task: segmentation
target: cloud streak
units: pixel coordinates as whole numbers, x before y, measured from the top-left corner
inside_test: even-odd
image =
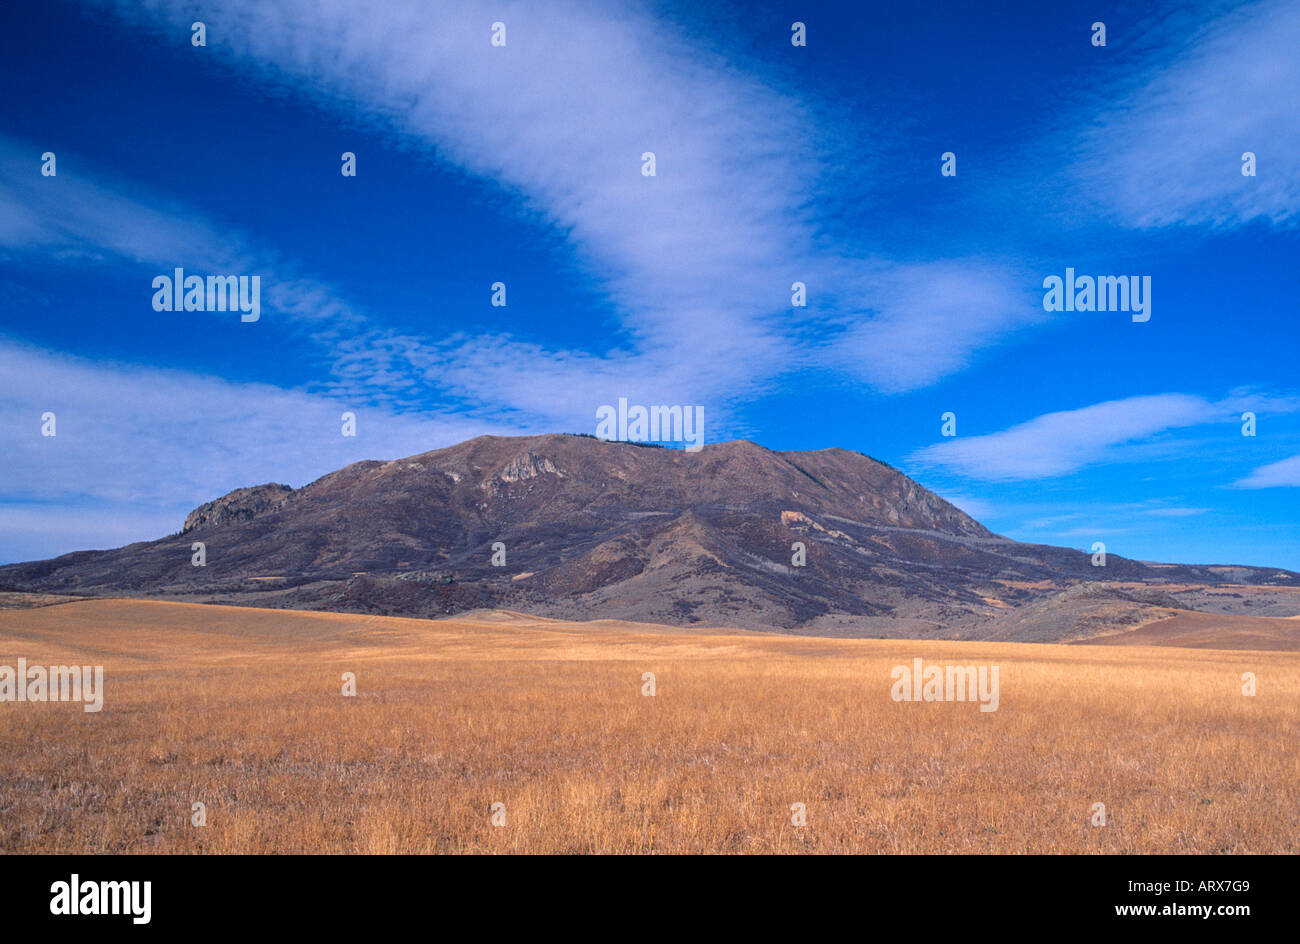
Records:
[[[1278,415],[1300,409],[1295,397],[1267,397],[1255,394],[1237,394],[1217,403],[1192,395],[1169,393],[1114,400],[1066,411],[1049,413],[996,433],[948,440],[913,452],[908,459],[925,469],[941,469],[974,479],[989,481],[1035,480],[1064,476],[1096,464],[1123,461],[1131,456],[1125,451],[1145,444],[1170,431],[1207,424],[1239,422],[1242,410],[1270,411]]]
[[[200,10],[208,28],[208,54],[403,139],[512,195],[517,213],[546,222],[571,243],[580,267],[602,285],[618,311],[621,337],[611,350],[559,350],[471,333],[453,343],[377,334],[348,351],[341,372],[348,379],[405,375],[448,386],[455,395],[513,410],[577,418],[616,394],[653,402],[701,402],[751,396],[781,373],[833,362],[872,386],[894,393],[918,388],[965,366],[977,350],[1022,325],[1035,297],[1018,295],[1011,275],[977,260],[905,265],[872,257],[863,247],[824,247],[817,198],[835,161],[806,101],[767,82],[634,3],[435,3],[398,0],[363,7],[343,0],[233,1]],[[134,24],[185,36],[200,8],[181,2],[119,0],[109,5]],[[790,285],[807,282],[811,301],[807,312],[790,309]],[[936,304],[934,285],[962,286],[960,297]],[[507,46],[490,45],[491,23],[506,23]],[[655,153],[657,177],[642,176],[642,154]]]
[[[1198,28],[1195,21],[1157,24],[1159,35],[1179,30],[1187,35],[1174,60],[1165,66],[1132,72],[1108,97],[1115,104],[1103,106],[1083,137],[1076,175],[1085,189],[1101,196],[1107,211],[1126,225],[1143,228],[1186,224],[1233,228],[1258,219],[1288,229],[1300,221],[1300,124],[1295,117],[1300,107],[1300,6],[1286,0],[1239,5]],[[1242,176],[1242,155],[1249,150],[1258,157],[1257,177]]]
[[[59,175],[47,178],[39,175],[39,150],[0,135],[0,246],[11,252],[70,262],[94,261],[138,264],[168,275],[177,265],[195,274],[260,274],[265,287],[264,308],[284,316],[285,326],[327,343],[365,324],[365,317],[347,304],[330,284],[301,275],[296,266],[241,234],[224,231],[193,207],[91,169],[64,150],[59,156]],[[148,307],[153,292],[148,279],[141,279],[141,307]]]
[[[1258,489],[1280,487],[1300,487],[1300,454],[1258,468],[1249,475],[1235,483],[1235,487],[1246,489]]]
[[[0,512],[10,523],[0,534],[31,536],[37,519],[49,525],[35,530],[69,538],[62,550],[155,538],[157,523],[169,517],[177,531],[187,510],[234,488],[273,481],[299,486],[341,466],[358,460],[397,458],[448,445],[485,433],[512,434],[521,429],[441,415],[408,415],[261,384],[239,384],[180,371],[90,362],[0,340],[0,437],[6,449]],[[357,437],[343,437],[341,415],[346,409],[357,413]],[[56,436],[42,436],[42,415],[54,412]],[[0,557],[18,554],[19,544],[0,545]],[[82,524],[69,529],[69,514]],[[14,528],[15,520],[27,521],[28,527]]]

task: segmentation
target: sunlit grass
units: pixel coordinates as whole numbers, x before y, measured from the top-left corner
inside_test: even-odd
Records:
[[[0,704],[0,850],[14,852],[1300,852],[1300,657],[1292,653],[824,639],[658,631],[617,623],[577,625],[527,619],[424,621],[125,601],[93,601],[0,614],[0,663],[100,663],[106,666],[105,708],[93,715],[72,704]],[[1000,665],[1000,710],[981,714],[975,704],[897,703],[890,699],[890,668],[919,656],[928,662]],[[1260,693],[1243,697],[1240,676],[1256,672]],[[357,674],[358,696],[341,696],[344,671]],[[207,804],[207,826],[190,825],[194,801]],[[1106,803],[1107,826],[1090,826],[1091,806]],[[792,826],[790,807],[807,806],[807,827]],[[656,673],[657,695],[642,696],[644,672]],[[505,826],[490,824],[492,803],[505,803]]]

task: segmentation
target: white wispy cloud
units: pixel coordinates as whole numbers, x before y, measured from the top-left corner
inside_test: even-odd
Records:
[[[1072,410],[1049,413],[993,434],[950,439],[913,452],[909,459],[920,467],[942,469],[985,481],[1042,479],[1066,475],[1092,465],[1138,457],[1134,449],[1169,431],[1214,423],[1239,423],[1243,410],[1267,411],[1276,414],[1295,412],[1300,406],[1296,397],[1238,392],[1216,403],[1198,396],[1174,393],[1140,396],[1104,402]]]
[[[872,311],[871,318],[851,320],[830,351],[817,354],[817,362],[859,377],[885,393],[900,393],[925,387],[966,367],[978,351],[995,345],[1008,331],[1042,321],[1046,315],[1024,287],[1037,285],[1035,278],[1009,265],[955,260],[947,262],[920,264],[884,264],[844,277],[863,284],[856,298],[861,308]]]
[[[186,268],[192,274],[260,274],[263,287],[262,311],[279,314],[290,331],[299,330],[324,343],[361,328],[366,320],[327,282],[307,276],[273,249],[208,220],[199,209],[85,163],[62,146],[58,151],[59,171],[56,177],[40,175],[40,148],[0,135],[0,247],[14,254],[32,254],[73,265],[89,261],[138,264],[170,276],[174,267]],[[153,294],[150,276],[141,274],[140,306],[149,307]]]
[[[1198,516],[1211,512],[1212,509],[1201,507],[1163,507],[1146,509],[1142,513],[1146,515],[1160,517],[1173,517],[1177,518]]]
[[[4,474],[0,489],[0,556],[13,560],[25,544],[4,542],[47,532],[38,543],[46,552],[52,540],[64,551],[159,537],[180,527],[185,511],[232,489],[264,482],[282,482],[296,487],[352,461],[401,457],[452,444],[482,433],[510,434],[527,430],[438,415],[408,415],[262,384],[235,383],[180,371],[91,362],[0,339],[0,438],[5,444]],[[341,415],[349,409],[357,415],[357,436],[343,437]],[[56,436],[42,436],[42,415],[54,412]],[[160,532],[159,523],[170,518],[171,526]]]
[[[1300,454],[1256,468],[1251,474],[1234,483],[1236,488],[1257,489],[1279,487],[1300,487]]]
[[[1118,519],[1130,521],[1139,516],[1162,518],[1181,518],[1197,516],[1212,512],[1210,508],[1156,504],[1150,502],[1128,503],[1097,503],[1085,506],[1076,500],[1070,500],[1069,507],[1081,509],[1024,519],[1019,523],[1023,529],[1031,531],[1049,531],[1067,534],[1087,532],[1090,528],[1075,527],[1069,530],[1062,530],[1065,525],[1085,520],[1097,520]],[[1033,511],[1035,506],[1017,507],[1014,503],[1005,506],[1007,513]]]
[[[622,335],[612,350],[566,350],[469,333],[456,344],[380,335],[352,345],[342,367],[343,379],[413,375],[465,397],[511,410],[588,418],[593,405],[622,394],[648,402],[707,402],[747,396],[787,370],[831,362],[884,391],[913,390],[965,366],[976,352],[1022,325],[1035,297],[1019,297],[1009,274],[976,260],[904,265],[871,259],[865,247],[823,246],[817,196],[838,156],[824,153],[830,139],[803,98],[768,82],[637,3],[432,2],[408,0],[362,5],[340,0],[230,0],[217,6],[158,0],[117,0],[108,5],[134,24],[186,37],[192,19],[205,20],[209,45],[201,54],[361,120],[503,189],[521,215],[544,221],[567,238],[583,271],[601,283],[618,310]],[[789,304],[793,281],[809,284],[810,311],[796,320]],[[812,329],[815,317],[833,321],[838,335],[833,349]],[[938,304],[931,283],[960,288],[960,297]],[[490,45],[491,23],[506,23],[507,46]],[[657,177],[641,176],[641,155],[656,154]]]
[[[1228,227],[1259,219],[1290,228],[1300,219],[1300,120],[1300,6],[1290,0],[1221,5],[1208,15],[1199,9],[1152,25],[1153,34],[1162,38],[1163,47],[1153,45],[1107,94],[1083,136],[1076,173],[1080,188],[1122,222],[1137,227],[1194,224]],[[1257,177],[1243,177],[1241,157],[1248,150],[1257,156]],[[1170,34],[1181,37],[1172,51],[1168,48]]]

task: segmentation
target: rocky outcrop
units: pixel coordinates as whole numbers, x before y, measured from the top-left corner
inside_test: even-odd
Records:
[[[291,487],[281,484],[264,484],[259,486],[237,489],[220,498],[200,506],[187,515],[181,534],[187,533],[202,527],[216,527],[247,521],[280,508],[294,491]]]

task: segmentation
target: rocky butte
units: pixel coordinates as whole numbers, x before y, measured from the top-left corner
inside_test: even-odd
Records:
[[[571,620],[614,618],[690,626],[721,626],[825,635],[933,637],[1052,641],[1089,637],[1185,610],[1287,617],[1300,612],[1300,575],[1279,569],[1144,563],[1109,554],[1102,569],[1082,550],[1020,543],[992,533],[980,523],[885,463],[845,449],[779,452],[745,441],[713,444],[696,453],[565,434],[529,437],[484,437],[398,460],[356,462],[297,489],[275,483],[243,488],[194,509],[177,534],[112,550],[78,552],[45,561],[0,566],[0,589],[55,593],[130,595],[207,602],[427,617],[500,608]],[[202,542],[207,565],[193,566],[191,547]]]

